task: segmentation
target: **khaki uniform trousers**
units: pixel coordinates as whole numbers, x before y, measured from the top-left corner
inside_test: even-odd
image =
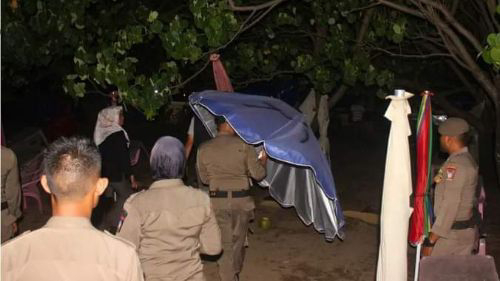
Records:
[[[448,238],[441,237],[436,243],[432,252],[431,256],[456,255],[471,255],[474,249],[476,244],[477,232],[477,228],[467,228],[469,229],[457,230],[452,230]]]
[[[221,231],[223,254],[217,262],[219,267],[219,276],[221,281],[238,281],[238,275],[241,271],[243,266],[245,251],[245,242],[249,226],[249,222],[253,217],[253,210],[248,211],[243,209],[215,209],[215,215]]]

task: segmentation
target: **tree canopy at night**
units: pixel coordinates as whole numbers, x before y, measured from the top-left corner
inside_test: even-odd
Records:
[[[23,1],[3,1],[2,34],[2,84],[16,90],[38,80],[56,77],[64,91],[77,98],[93,91],[103,91],[110,86],[117,87],[125,102],[141,110],[149,119],[154,118],[161,106],[166,105],[203,71],[210,63],[209,54],[219,53],[236,88],[256,82],[282,77],[299,77],[308,83],[317,93],[330,95],[330,104],[334,105],[351,86],[373,87],[373,93],[382,97],[396,85],[408,85],[404,81],[413,81],[413,85],[419,85],[422,79],[439,76],[429,73],[441,71],[459,81],[460,85],[438,86],[442,93],[433,99],[450,114],[463,117],[481,132],[496,131],[496,161],[500,164],[500,121],[495,126],[485,124],[483,115],[475,115],[451,102],[447,96],[459,92],[470,97],[496,120],[500,120],[500,26],[498,21],[500,6],[496,0],[442,0],[273,0],[269,1],[201,0],[177,1],[113,1],[79,0]],[[411,77],[413,68],[427,73],[422,77]],[[402,62],[409,62],[405,67]]]

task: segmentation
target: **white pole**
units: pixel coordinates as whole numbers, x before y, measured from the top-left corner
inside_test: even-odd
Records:
[[[419,243],[417,246],[416,252],[415,269],[414,277],[414,281],[418,281],[419,269],[420,259],[421,247],[422,243]]]

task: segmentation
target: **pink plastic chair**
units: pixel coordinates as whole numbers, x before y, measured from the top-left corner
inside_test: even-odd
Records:
[[[44,154],[40,153],[24,164],[21,168],[21,176],[23,199],[23,209],[27,209],[27,198],[30,197],[34,199],[37,202],[39,211],[43,213],[43,207],[39,190],[38,185],[42,171],[42,167],[43,155]]]

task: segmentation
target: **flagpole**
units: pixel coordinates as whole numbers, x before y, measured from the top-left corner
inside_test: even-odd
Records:
[[[422,243],[418,243],[420,244],[417,244],[416,255],[415,266],[414,281],[418,281],[419,271],[420,260],[421,248]]]

